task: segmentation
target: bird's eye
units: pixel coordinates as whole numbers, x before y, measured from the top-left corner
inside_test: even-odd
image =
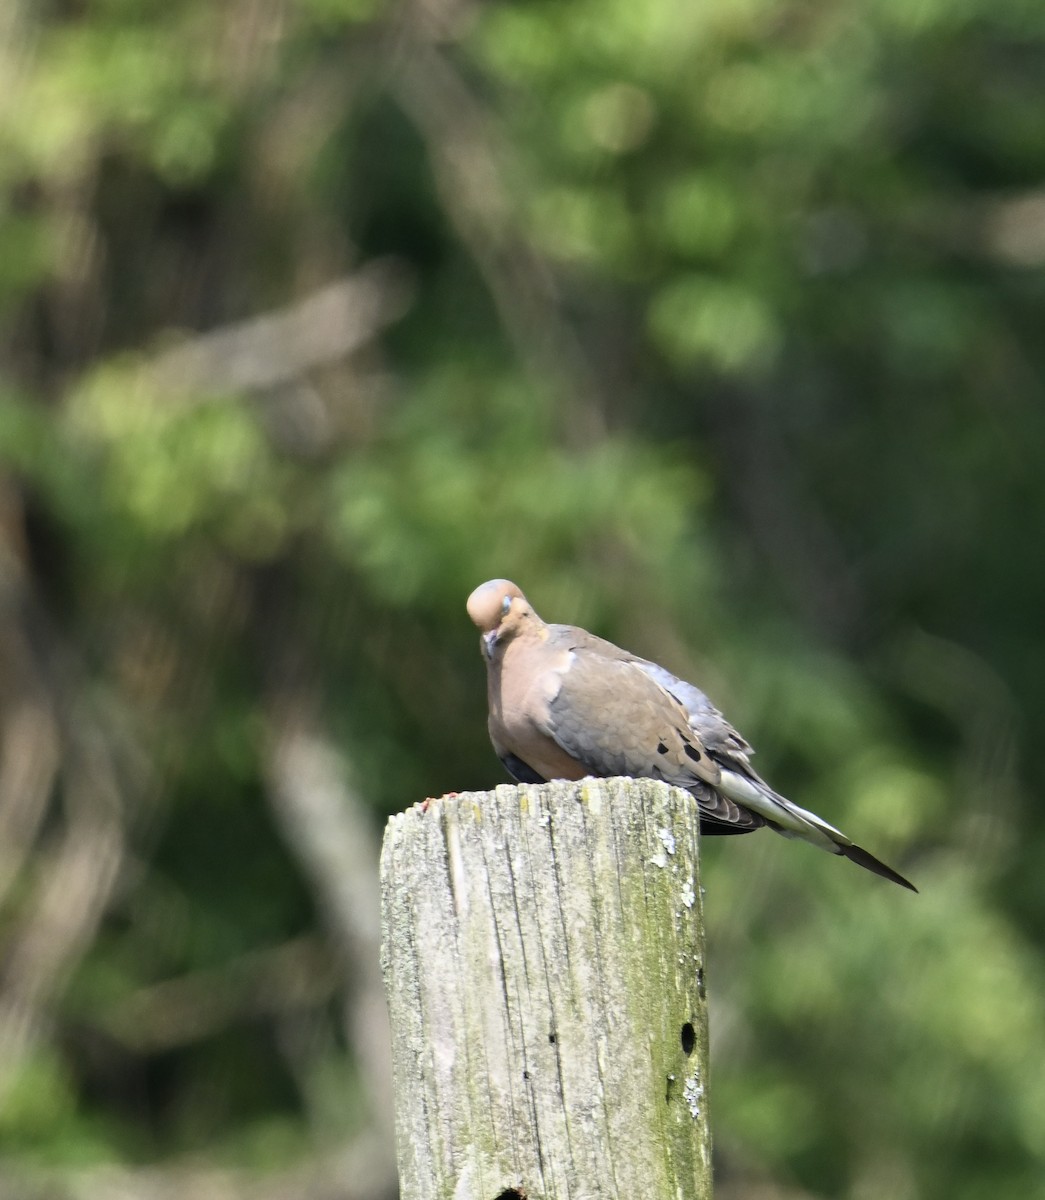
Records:
[[[510,595],[506,594],[503,599],[501,608],[502,618],[508,615],[511,607],[512,599]]]

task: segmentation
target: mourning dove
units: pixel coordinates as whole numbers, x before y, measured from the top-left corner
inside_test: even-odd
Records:
[[[699,805],[701,830],[707,834],[740,834],[766,826],[787,837],[805,840],[916,892],[914,885],[819,817],[774,792],[751,767],[752,749],[699,689],[664,669],[579,628],[543,622],[514,582],[496,578],[481,585],[468,597],[467,611],[481,633],[481,648],[488,670],[489,732],[495,751],[510,774],[519,782],[542,783],[551,779],[621,776],[658,779],[691,791]]]

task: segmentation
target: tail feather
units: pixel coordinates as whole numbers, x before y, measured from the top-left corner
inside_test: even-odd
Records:
[[[766,824],[785,837],[801,839],[834,853],[844,856],[863,868],[916,892],[917,888],[897,872],[862,848],[852,843],[846,835],[816,815],[775,792],[757,777],[723,768],[718,790],[741,806],[757,814]]]
[[[917,893],[918,889],[909,881],[897,872],[862,848],[854,844],[837,844],[837,852],[856,864],[878,875]]]

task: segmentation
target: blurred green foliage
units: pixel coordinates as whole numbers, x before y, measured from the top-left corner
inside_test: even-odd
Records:
[[[721,1195],[971,1200],[1045,1197],[1045,822],[1037,745],[1045,713],[1044,529],[1045,9],[1028,1],[770,0],[383,3],[379,0],[14,3],[0,20],[0,497],[4,762],[27,746],[18,715],[49,694],[62,760],[28,827],[14,767],[0,779],[0,820],[15,848],[1,864],[0,1046],[20,1048],[0,1084],[0,1131],[8,1170],[50,1165],[78,1180],[89,1166],[202,1162],[271,1176],[366,1125],[366,1088],[339,1014],[353,1003],[349,978],[282,1006],[250,999],[257,954],[330,938],[315,881],[272,810],[268,761],[286,695],[305,696],[374,817],[443,791],[490,787],[502,777],[485,740],[484,676],[462,601],[487,576],[516,578],[546,618],[586,624],[698,681],[757,745],[768,778],[917,880],[918,898],[769,835],[704,845],[715,1065],[713,1108]],[[93,922],[30,996],[14,953],[43,910],[39,897],[99,754],[112,766],[123,857]],[[293,305],[378,261],[388,269],[351,319],[292,323]],[[24,1002],[34,1037],[4,1017]]]

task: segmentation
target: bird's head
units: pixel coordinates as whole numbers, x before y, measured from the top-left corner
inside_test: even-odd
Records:
[[[467,601],[467,612],[480,631],[483,654],[488,660],[492,658],[496,649],[506,644],[531,622],[543,625],[517,585],[505,579],[495,579],[482,584],[472,592]]]

